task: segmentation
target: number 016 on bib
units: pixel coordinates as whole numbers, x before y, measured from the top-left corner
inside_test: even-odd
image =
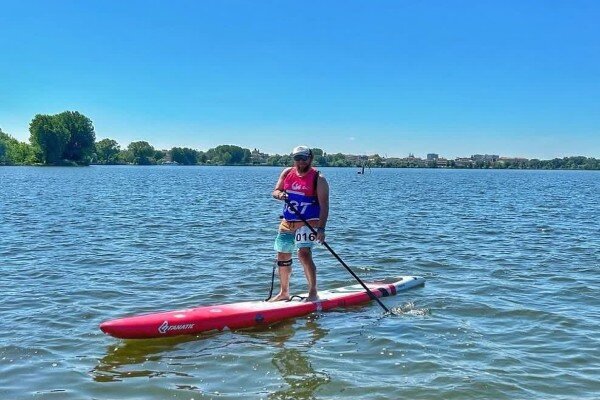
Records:
[[[295,241],[298,245],[305,244],[310,244],[315,242],[316,238],[316,234],[311,231],[307,226],[303,226],[295,231]]]

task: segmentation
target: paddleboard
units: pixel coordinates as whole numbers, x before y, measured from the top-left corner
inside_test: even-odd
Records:
[[[230,329],[238,329],[271,324],[283,320],[302,316],[318,311],[323,311],[365,303],[371,300],[367,292],[359,283],[355,285],[319,292],[319,301],[305,302],[295,296],[291,301],[266,302],[262,301],[250,301],[219,305],[208,306],[142,315],[112,320],[102,323],[99,328],[106,334],[123,339],[136,339],[165,337],[194,334],[208,331]],[[365,283],[376,297],[385,297],[395,295],[399,292],[415,287],[424,285],[424,278],[412,276],[402,276],[395,279],[391,282],[379,282]]]

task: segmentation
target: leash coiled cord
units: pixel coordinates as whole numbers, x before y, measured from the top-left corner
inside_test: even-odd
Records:
[[[275,262],[273,267],[272,274],[271,285],[268,297],[263,301],[268,301],[271,299],[273,291],[274,285],[275,271],[277,266],[277,262]]]
[[[271,299],[273,291],[275,274],[276,267],[291,267],[292,265],[292,259],[290,258],[289,260],[283,261],[276,260],[274,264],[272,274],[271,285],[268,298],[264,301],[268,301]]]

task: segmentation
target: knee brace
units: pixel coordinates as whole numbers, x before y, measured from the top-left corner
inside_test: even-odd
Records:
[[[277,260],[277,264],[279,267],[288,266],[292,266],[292,259],[288,259],[290,260],[282,261]]]

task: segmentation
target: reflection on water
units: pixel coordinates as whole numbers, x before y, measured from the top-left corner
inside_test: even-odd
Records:
[[[376,304],[325,313],[323,319],[302,318],[261,330],[228,332],[162,341],[123,342],[99,333],[98,323],[107,319],[153,311],[258,299],[266,295],[272,271],[272,241],[281,205],[268,196],[281,168],[192,167],[188,168],[134,167],[121,166],[72,169],[18,167],[0,168],[0,309],[6,328],[0,332],[0,399],[51,398],[70,400],[98,398],[179,399],[309,397],[361,400],[391,398],[489,398],[598,399],[599,331],[600,235],[598,227],[600,176],[597,172],[559,171],[378,170],[363,176],[350,169],[324,169],[331,187],[330,244],[364,281],[399,275],[423,275],[428,281],[426,288],[383,300],[389,307],[415,302],[417,309],[402,305],[400,315],[384,316]],[[316,248],[321,288],[351,285],[352,279],[325,249]],[[292,287],[305,289],[305,279],[297,262]],[[419,318],[419,310],[428,310],[425,318]]]
[[[221,357],[225,354],[235,354],[240,343],[255,343],[262,346],[269,345],[276,349],[272,357],[272,364],[280,375],[286,386],[270,394],[269,399],[311,399],[318,388],[331,380],[326,373],[315,371],[306,353],[321,339],[327,335],[328,331],[319,325],[319,315],[312,315],[305,319],[284,321],[265,328],[241,330],[232,332],[213,332],[196,336],[185,336],[157,339],[123,341],[120,345],[108,347],[105,355],[91,372],[94,381],[101,383],[115,382],[133,378],[150,378],[164,376],[189,377],[201,381],[202,368],[195,376],[175,370],[172,366],[184,363],[201,364],[206,362],[203,358]],[[185,391],[203,392],[197,385],[175,385],[179,389]],[[224,334],[230,334],[227,340],[220,340]],[[288,346],[291,338],[295,338],[293,346]]]
[[[326,383],[330,380],[329,376],[322,372],[315,371],[307,357],[299,349],[281,349],[273,358],[273,363],[281,374],[282,377],[289,387],[271,394],[268,399],[312,399],[317,388]]]
[[[275,354],[272,361],[286,383],[288,387],[273,393],[269,395],[268,399],[313,399],[315,391],[322,385],[330,382],[330,377],[325,373],[315,371],[305,353],[307,349],[315,345],[317,341],[326,336],[328,332],[326,329],[321,328],[316,320],[307,320],[304,326],[310,333],[309,337],[304,349],[286,348],[282,342],[282,349]]]
[[[100,360],[98,364],[91,372],[94,380],[98,382],[106,382],[119,381],[127,378],[146,377],[150,377],[166,375],[165,371],[154,371],[146,369],[131,369],[132,366],[147,364],[153,362],[159,364],[164,354],[168,354],[176,350],[179,345],[200,339],[196,336],[180,336],[161,339],[135,340],[123,341],[121,345],[117,346],[109,346],[107,349],[107,354]],[[215,334],[202,335],[203,339]]]

